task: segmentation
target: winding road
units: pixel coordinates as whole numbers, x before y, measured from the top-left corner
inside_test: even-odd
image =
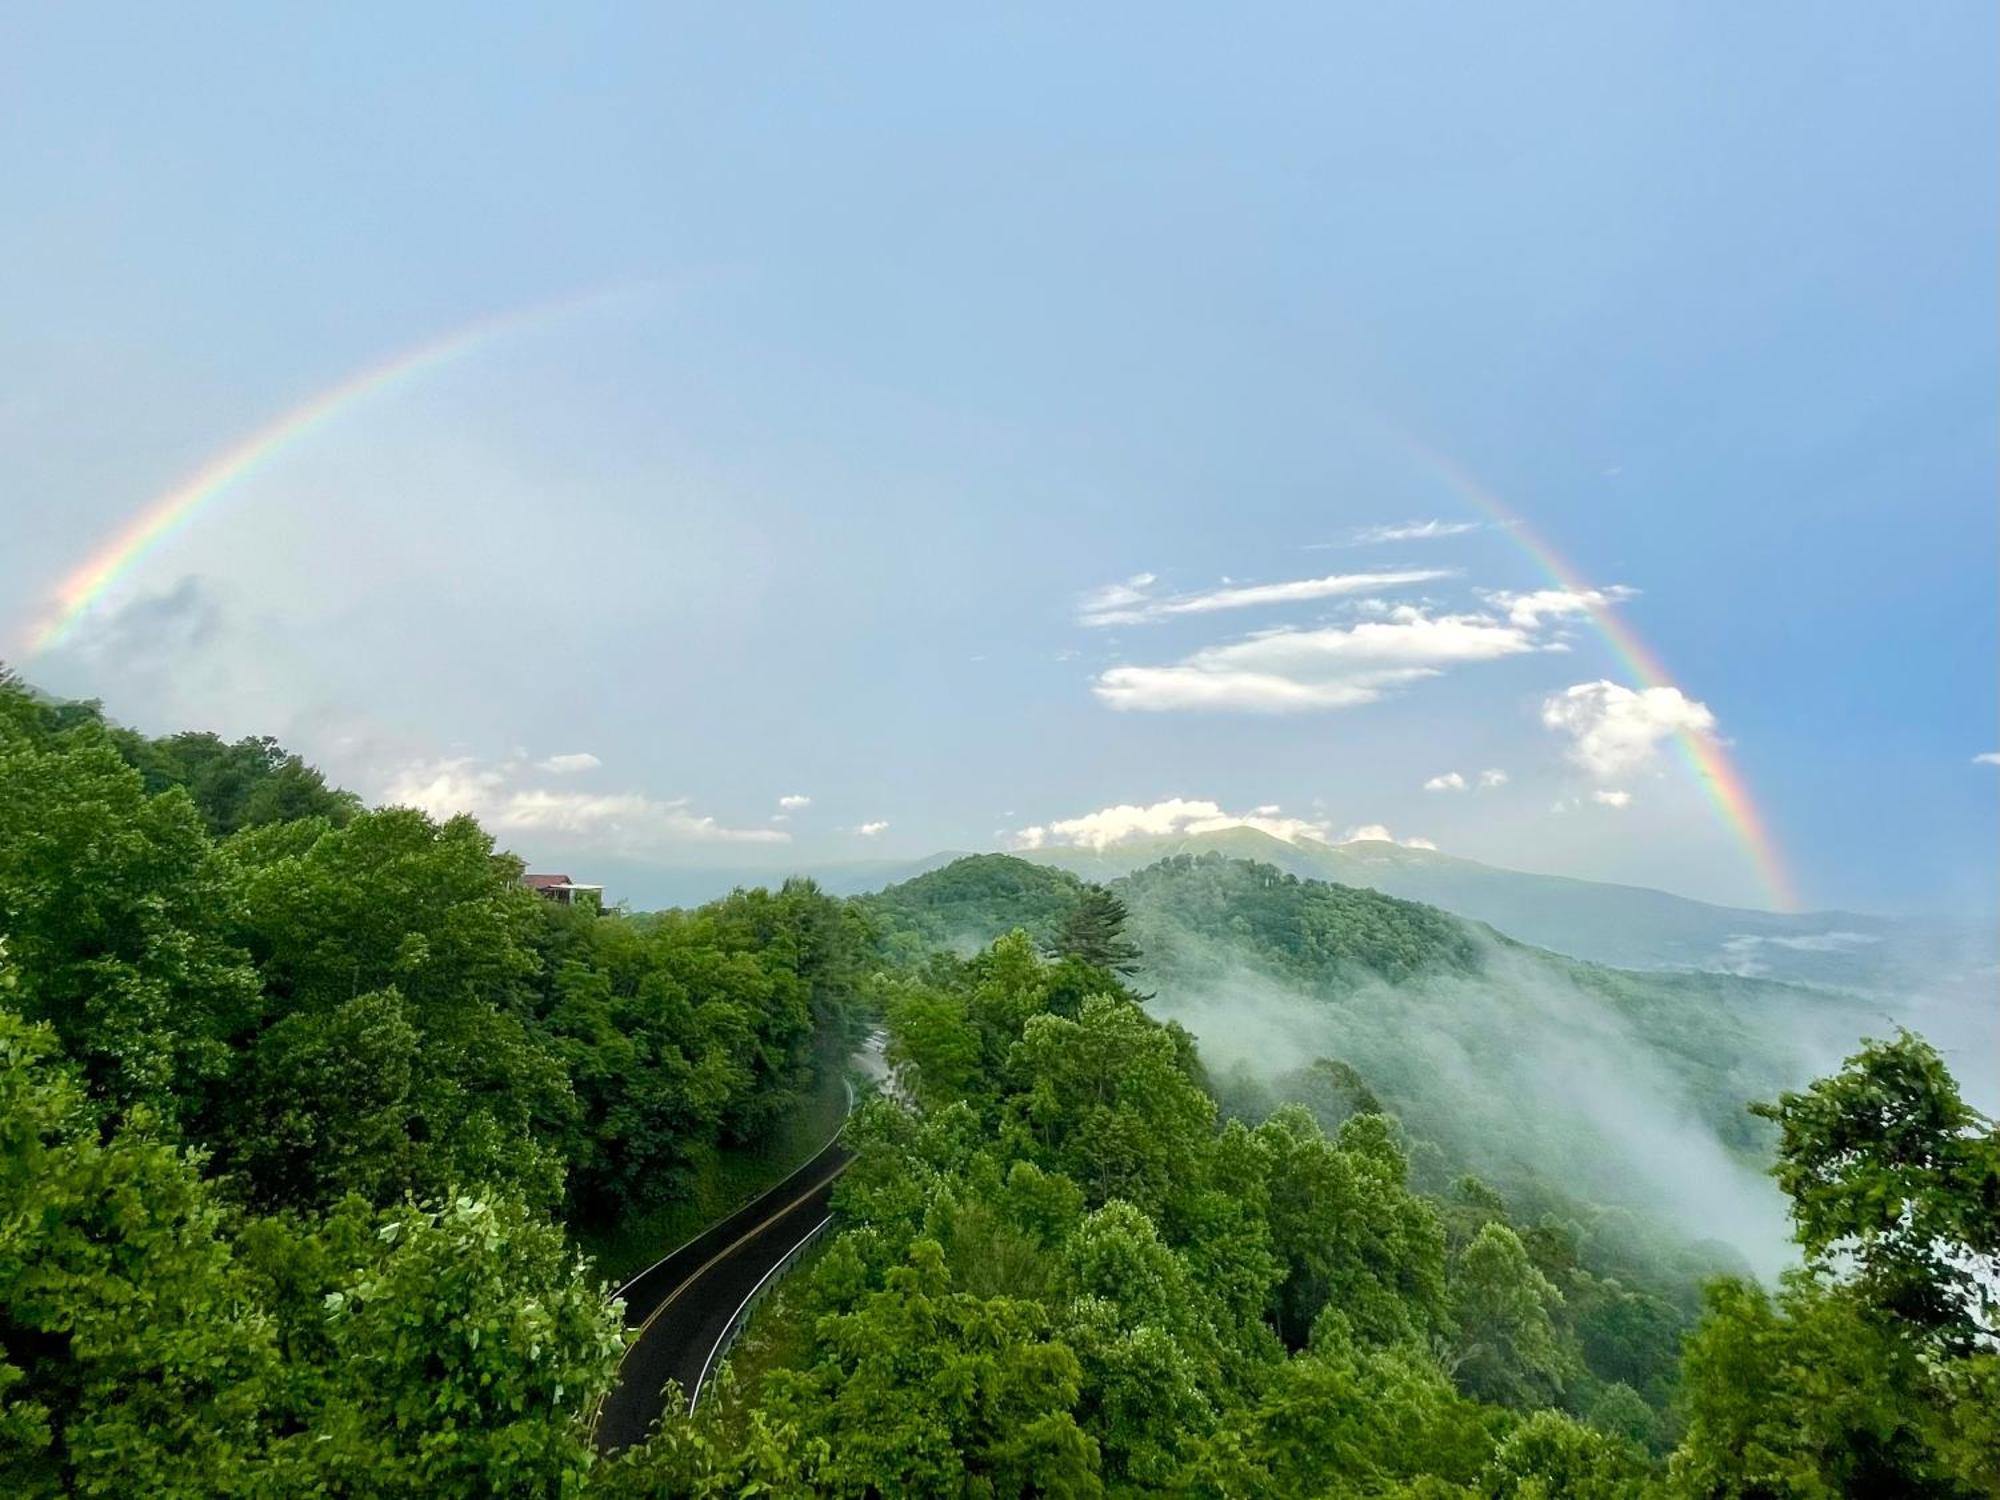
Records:
[[[664,1410],[664,1386],[676,1379],[693,1406],[743,1305],[787,1257],[830,1219],[833,1184],[853,1157],[837,1137],[778,1184],[629,1280],[616,1294],[625,1300],[626,1327],[637,1332],[617,1368],[612,1388],[598,1410],[593,1429],[594,1443],[606,1455],[641,1440]],[[879,1076],[882,1040],[878,1033],[855,1060]]]

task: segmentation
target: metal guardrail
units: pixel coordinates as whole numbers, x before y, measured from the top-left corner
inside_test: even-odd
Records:
[[[743,1299],[708,1355],[689,1399],[689,1416],[693,1415],[711,1373],[719,1361],[725,1358],[747,1326],[756,1309],[770,1292],[775,1289],[806,1252],[827,1235],[834,1218],[829,1214],[815,1225],[771,1267]]]

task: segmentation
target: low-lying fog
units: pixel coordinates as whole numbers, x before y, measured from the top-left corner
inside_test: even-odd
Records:
[[[1502,1186],[1527,1172],[1569,1195],[1659,1215],[1691,1242],[1717,1240],[1733,1247],[1758,1274],[1770,1277],[1792,1260],[1785,1201],[1763,1170],[1769,1128],[1747,1115],[1745,1104],[1835,1069],[1863,1034],[1890,1035],[1895,1023],[1874,1004],[1805,991],[1759,991],[1756,1006],[1704,997],[1652,996],[1626,1013],[1532,954],[1495,946],[1480,977],[1428,977],[1397,986],[1377,982],[1320,994],[1297,989],[1221,954],[1176,954],[1175,978],[1159,980],[1151,1009],[1194,1032],[1207,1065],[1218,1078],[1240,1067],[1268,1086],[1324,1057],[1347,1061],[1410,1129]],[[1909,1025],[1929,1019],[1974,1097],[1992,1092],[1991,1048],[1977,1067],[1981,1034],[1990,1041],[1994,1022],[1949,997],[1932,996],[1908,1006]]]

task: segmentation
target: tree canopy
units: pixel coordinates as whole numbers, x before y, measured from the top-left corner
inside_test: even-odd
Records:
[[[1772,1286],[1725,1275],[1702,1290],[1642,1221],[1545,1186],[1548,1163],[1503,1182],[1467,1173],[1460,1142],[1428,1135],[1414,1003],[1373,1049],[1217,1081],[1188,1032],[1127,985],[1135,969],[1247,986],[1287,972],[1330,1001],[1367,987],[1503,1006],[1494,979],[1521,951],[1435,910],[1216,860],[1170,860],[1105,889],[1002,857],[961,862],[880,896],[843,903],[803,880],[672,913],[598,913],[540,902],[476,821],[358,805],[269,741],[149,740],[0,676],[0,1487],[23,1496],[951,1495],[1424,1497],[1989,1496],[2000,1494],[2000,1140],[1929,1045],[1909,1034],[1861,1047],[1836,1074],[1741,1110],[1754,1071],[1715,1062],[1734,1040],[1713,979],[1562,970],[1578,1018],[1605,1016],[1701,1081],[1700,1107],[1745,1114],[1734,1150],[1767,1153],[1791,1208],[1800,1262]],[[822,1062],[880,1017],[895,1077],[852,1118],[835,1235],[782,1290],[783,1353],[608,1462],[594,1453],[587,1420],[619,1361],[621,1316],[576,1236],[676,1200],[714,1154],[759,1138],[798,1106]]]

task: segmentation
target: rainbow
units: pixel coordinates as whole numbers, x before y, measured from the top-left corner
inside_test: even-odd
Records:
[[[29,634],[25,654],[30,657],[60,644],[91,609],[124,577],[208,503],[262,471],[283,454],[362,402],[388,393],[477,350],[505,334],[602,303],[625,289],[597,289],[552,301],[488,315],[394,355],[305,400],[216,455],[172,489],[149,502],[59,583],[42,620]]]
[[[1463,499],[1487,516],[1559,587],[1582,598],[1591,621],[1624,667],[1646,688],[1678,686],[1660,659],[1613,610],[1607,598],[1587,581],[1581,571],[1532,530],[1523,518],[1458,462],[1396,428],[1388,428],[1401,448]],[[1759,814],[1744,776],[1729,758],[1721,741],[1710,735],[1684,729],[1677,737],[1679,750],[1694,777],[1714,805],[1725,828],[1743,848],[1774,908],[1794,912],[1802,908],[1797,888],[1765,819]]]

